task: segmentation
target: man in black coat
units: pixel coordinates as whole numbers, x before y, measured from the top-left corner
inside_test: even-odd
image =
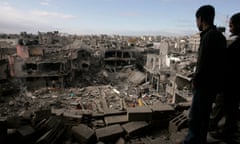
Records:
[[[184,144],[206,144],[206,139],[210,114],[213,102],[214,102],[216,95],[220,93],[223,89],[223,77],[224,73],[223,69],[224,59],[223,53],[226,48],[226,40],[220,31],[217,30],[216,26],[214,26],[214,22],[215,10],[213,6],[209,5],[204,5],[197,10],[196,15],[196,21],[199,31],[201,31],[200,36],[200,43],[196,68],[192,81],[193,89],[193,96],[192,103],[189,116],[189,131],[184,141]]]
[[[235,144],[240,143],[240,139],[239,135],[240,134],[236,135],[238,131],[239,134],[238,127],[239,127],[237,123],[238,123],[240,115],[239,108],[240,97],[239,90],[240,86],[236,83],[240,81],[239,75],[240,73],[238,66],[239,68],[239,60],[240,40],[240,13],[237,13],[232,16],[229,23],[230,31],[232,35],[231,37],[234,37],[230,42],[228,47],[226,51],[227,58],[226,63],[225,84],[224,99],[224,107],[226,111],[225,112],[226,119],[222,136],[226,141],[228,143]]]

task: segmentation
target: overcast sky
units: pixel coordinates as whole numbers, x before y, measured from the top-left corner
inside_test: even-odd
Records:
[[[218,26],[224,26],[228,27],[228,21],[230,16],[235,13],[240,12],[240,0],[0,0],[0,33],[18,33],[24,31],[31,33],[36,33],[39,31],[44,32],[57,30],[64,33],[75,34],[108,34],[131,35],[165,35],[169,36],[194,34],[198,32],[195,21],[195,12],[201,5],[210,4],[214,6],[216,11],[215,24]]]

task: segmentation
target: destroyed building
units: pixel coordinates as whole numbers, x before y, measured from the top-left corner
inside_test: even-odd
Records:
[[[55,32],[48,32],[46,33],[42,32],[38,32],[39,40],[39,44],[42,45],[49,45],[59,43],[60,40],[59,36],[59,32],[57,31],[53,31]]]
[[[13,96],[7,97],[6,93],[2,94],[0,112],[0,123],[1,127],[0,136],[0,143],[25,143],[46,144],[64,143],[75,144],[104,143],[109,144],[116,143],[137,144],[162,143],[171,144],[176,138],[185,136],[183,131],[187,126],[188,112],[183,110],[188,109],[192,96],[190,90],[190,77],[188,77],[193,71],[193,66],[192,61],[196,60],[194,56],[179,55],[172,57],[169,50],[173,45],[174,42],[169,42],[161,37],[159,41],[154,41],[155,37],[146,37],[146,42],[141,38],[133,38],[138,41],[131,42],[129,48],[127,41],[130,37],[100,35],[102,36],[71,36],[67,42],[60,43],[63,38],[58,33],[53,32],[49,33],[39,33],[39,44],[33,44],[17,45],[14,47],[15,53],[9,54],[0,60],[0,80],[11,78],[20,81],[21,91]],[[143,66],[143,72],[137,69],[136,64]],[[30,37],[25,35],[29,40],[37,38],[34,36]],[[142,47],[136,47],[139,39]],[[176,61],[177,57],[182,61]],[[187,103],[187,107],[181,105]],[[29,89],[24,89],[25,85]]]
[[[10,80],[9,68],[8,59],[8,55],[10,55],[16,53],[16,49],[15,46],[17,45],[18,41],[17,37],[15,36],[2,36],[0,40],[0,96],[5,95],[10,95],[18,91],[19,90],[16,84]]]
[[[170,78],[168,84],[166,86],[166,97],[168,97],[170,101],[168,102],[173,104],[185,102],[190,106],[190,103],[192,99],[191,84],[191,78],[185,76],[177,73],[176,75]]]
[[[104,61],[105,67],[113,71],[115,71],[119,69],[122,69],[124,67],[131,67],[135,66],[136,57],[135,59],[134,55],[134,51],[132,50],[122,50],[116,49],[118,50],[106,50],[104,54]]]
[[[90,67],[91,63],[91,59],[90,61],[91,55],[91,51],[88,49],[80,48],[79,50],[78,48],[76,52],[71,52],[73,53],[71,54],[74,55],[74,53],[78,54],[77,55],[77,57],[73,60],[74,66],[76,70],[84,71],[88,71]]]
[[[146,82],[149,82],[152,87],[158,95],[164,95],[166,79],[166,77],[169,73],[168,74],[169,70],[170,62],[167,55],[168,53],[168,43],[164,41],[163,41],[153,49],[153,53],[147,53],[147,57],[146,64],[144,68],[146,72]]]
[[[71,72],[70,58],[69,53],[68,51],[61,51],[61,55],[59,51],[55,50],[45,49],[40,46],[24,46],[18,45],[17,48],[17,53],[18,54],[9,56],[9,65],[10,73],[11,77],[17,78],[28,86],[31,85],[31,87],[39,87],[52,85],[60,87],[64,87],[64,82],[69,76]]]

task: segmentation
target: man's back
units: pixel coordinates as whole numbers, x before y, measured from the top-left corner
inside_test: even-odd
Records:
[[[223,36],[221,32],[217,31],[216,27],[212,27],[207,30],[202,32],[201,35],[201,41],[199,49],[198,61],[196,71],[196,77],[197,84],[199,87],[206,88],[211,88],[211,89],[215,88],[219,89],[222,85],[224,64],[224,52],[226,48],[226,40],[224,36]]]

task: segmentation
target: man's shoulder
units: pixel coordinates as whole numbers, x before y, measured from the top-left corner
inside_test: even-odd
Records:
[[[225,40],[226,42],[226,37],[222,34],[223,33],[215,29],[212,29],[210,30],[206,33],[205,37],[211,39],[209,38],[214,39],[218,39]]]
[[[210,29],[208,33],[206,34],[211,35],[216,35],[223,36],[222,32],[221,32],[216,29]]]
[[[230,42],[229,47],[240,47],[240,37],[235,38],[237,39],[232,40],[232,42]],[[228,41],[229,41],[229,40],[228,39]]]

